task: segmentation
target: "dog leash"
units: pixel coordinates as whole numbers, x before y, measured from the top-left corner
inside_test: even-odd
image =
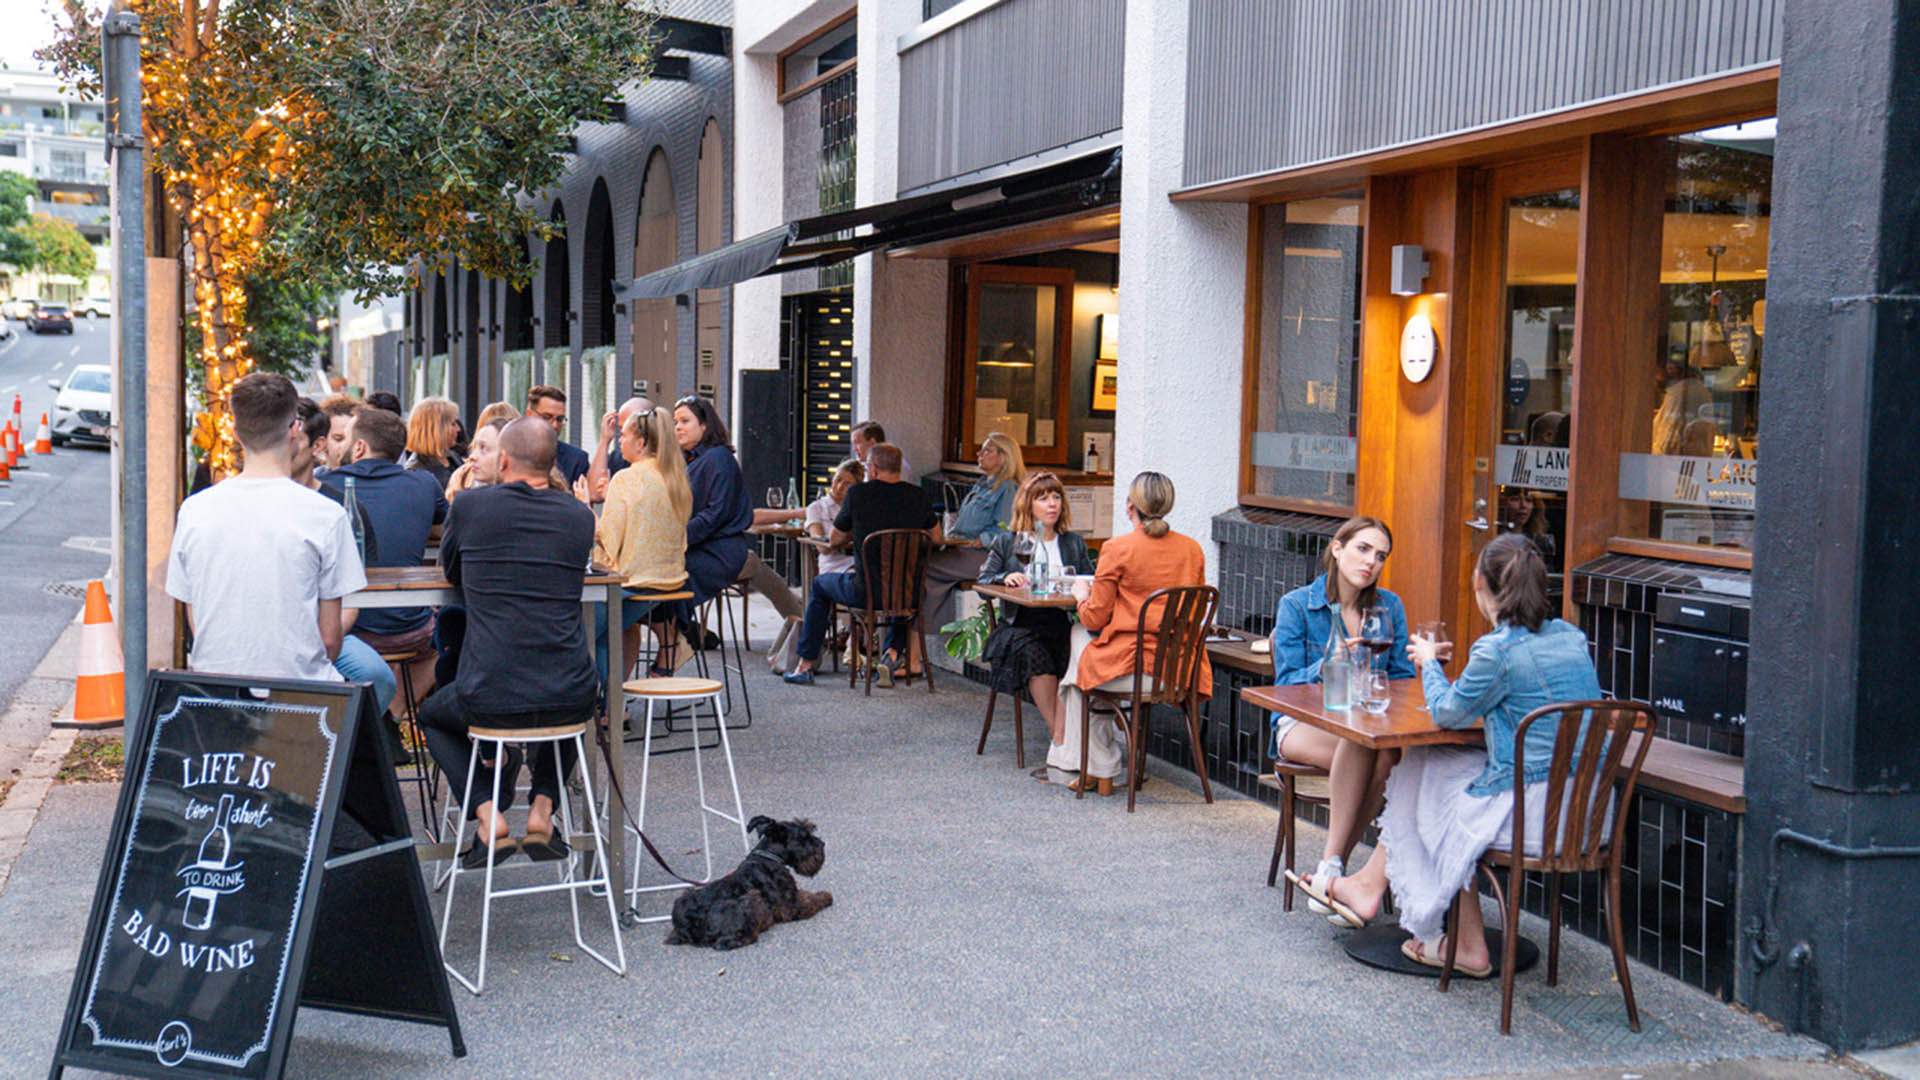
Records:
[[[662,870],[677,881],[698,888],[704,883],[684,877],[669,865],[654,844],[638,826],[626,797],[619,775],[612,758],[610,737],[611,725],[610,720],[604,724],[596,724],[595,739],[602,753],[611,787],[619,799],[626,825],[636,833],[645,851]]]

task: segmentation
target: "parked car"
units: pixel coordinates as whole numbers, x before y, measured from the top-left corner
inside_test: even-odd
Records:
[[[75,331],[69,309],[65,305],[53,304],[37,305],[27,320],[28,329],[37,334],[60,332],[71,334]]]
[[[112,302],[110,297],[87,297],[76,302],[71,309],[76,317],[83,316],[90,318],[103,318],[112,316]]]
[[[6,318],[23,320],[27,319],[38,305],[37,298],[23,298],[9,299],[0,303],[0,315]]]
[[[59,391],[50,417],[52,442],[59,447],[71,442],[107,446],[112,423],[111,402],[111,372],[107,365],[79,365],[71,372],[63,385],[59,380],[49,380],[49,386]]]

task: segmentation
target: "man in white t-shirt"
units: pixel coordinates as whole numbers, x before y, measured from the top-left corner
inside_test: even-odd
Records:
[[[367,579],[342,506],[290,479],[296,441],[302,435],[297,416],[298,393],[286,376],[254,372],[235,383],[231,396],[236,434],[246,454],[243,471],[190,497],[181,505],[169,560],[166,591],[185,604],[194,639],[188,665],[192,670],[245,676],[342,681],[332,664],[342,644],[341,598],[365,586]]]

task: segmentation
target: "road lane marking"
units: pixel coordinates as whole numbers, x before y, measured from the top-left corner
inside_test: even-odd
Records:
[[[65,365],[64,361],[62,362],[57,362],[50,371],[54,372],[59,372]]]
[[[80,346],[76,344],[69,349],[69,357],[76,356],[80,350]]]
[[[13,393],[17,388],[17,384],[13,384],[0,389],[0,394]]]

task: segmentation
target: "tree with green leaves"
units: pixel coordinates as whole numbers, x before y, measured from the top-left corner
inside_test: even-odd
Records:
[[[574,126],[609,118],[609,99],[651,70],[651,13],[627,0],[121,0],[142,19],[143,133],[159,181],[185,225],[206,401],[195,439],[223,472],[236,461],[226,394],[255,363],[256,328],[249,314],[258,282],[340,282],[366,296],[390,293],[417,278],[420,253],[523,285],[532,275],[519,241],[556,229],[530,210],[533,197],[562,178]],[[87,0],[65,0],[61,37],[42,54],[70,83],[99,92],[99,11]]]
[[[44,275],[77,278],[83,286],[95,271],[97,264],[95,251],[73,223],[44,214],[35,214],[25,228],[33,251],[30,268]]]
[[[9,171],[0,173],[0,264],[20,270],[29,269],[33,264],[34,248],[28,227],[31,222],[31,204],[37,193],[34,183],[25,175]]]

